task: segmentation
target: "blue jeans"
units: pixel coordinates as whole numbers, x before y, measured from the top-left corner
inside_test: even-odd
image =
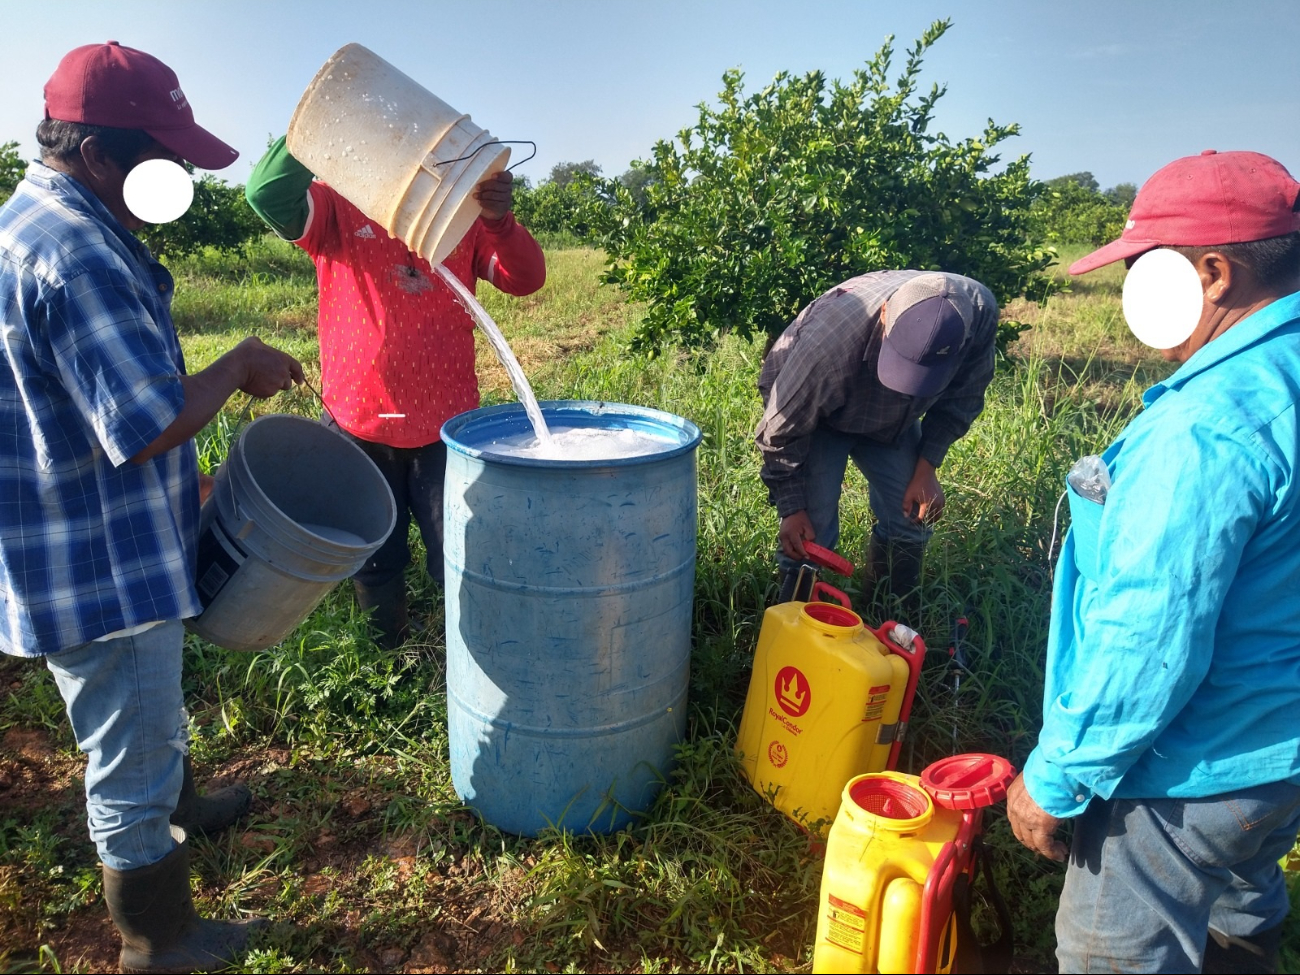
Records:
[[[1095,800],[1076,822],[1069,865],[1056,919],[1060,972],[1200,972],[1209,929],[1244,938],[1280,925],[1290,906],[1279,860],[1294,844],[1300,824],[1300,787],[1282,782],[1201,799]]]
[[[910,426],[896,444],[888,445],[818,426],[811,438],[810,452],[803,466],[808,516],[816,534],[815,543],[830,549],[837,547],[840,531],[839,504],[849,458],[868,481],[870,507],[876,519],[875,531],[885,542],[925,543],[933,533],[930,527],[907,518],[903,512],[903,497],[919,457],[920,421]],[[795,570],[799,565],[783,553],[778,546],[778,562],[783,570]]]
[[[129,870],[159,862],[175,848],[168,819],[176,806],[183,779],[183,756],[188,749],[188,719],[182,703],[181,661],[184,630],[180,621],[167,621],[133,637],[89,643],[45,657],[54,676],[80,749],[89,756],[85,777],[89,831],[103,865],[116,870]]]
[[[385,542],[353,577],[364,586],[379,587],[404,571],[411,557],[408,541],[410,520],[414,517],[426,549],[426,569],[431,579],[440,585],[444,582],[443,541],[443,492],[447,457],[446,446],[440,441],[421,447],[399,448],[364,440],[345,431],[326,415],[321,422],[361,448],[377,466],[392,490],[397,512],[395,527]]]

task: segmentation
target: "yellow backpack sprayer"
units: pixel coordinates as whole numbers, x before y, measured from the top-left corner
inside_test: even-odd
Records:
[[[1011,919],[988,874],[980,838],[984,807],[1002,799],[1016,771],[996,755],[964,754],[932,764],[919,777],[896,772],[926,645],[912,629],[891,621],[872,631],[850,607],[848,596],[816,578],[817,565],[850,576],[854,566],[831,551],[805,542],[812,564],[801,567],[794,599],[766,609],[736,744],[743,774],[760,794],[814,836],[827,838],[813,970],[818,973],[1005,971],[1010,962]],[[983,871],[986,899],[998,915],[1001,938],[991,946],[981,945],[970,927],[970,890]]]
[[[794,600],[769,607],[765,612],[736,745],[743,772],[755,789],[809,832],[822,836],[839,809],[843,785],[855,775],[895,767],[905,732],[926,646],[911,629],[889,621],[876,630],[868,629],[843,592],[815,579],[815,566],[804,566]],[[820,565],[848,576],[854,566],[829,550],[807,542],[808,555]],[[838,600],[840,605],[815,600],[824,594]]]

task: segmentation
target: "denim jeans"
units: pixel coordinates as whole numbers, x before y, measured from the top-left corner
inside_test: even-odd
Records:
[[[888,445],[819,426],[812,435],[809,454],[803,466],[808,516],[816,534],[815,543],[834,550],[838,542],[840,532],[839,503],[849,458],[868,481],[870,507],[876,519],[875,530],[883,541],[927,542],[933,531],[930,527],[907,518],[902,511],[904,492],[914,473],[919,453],[920,421],[910,426],[896,444]],[[788,558],[778,547],[778,562],[783,570],[797,570],[798,563]]]
[[[1281,923],[1290,905],[1278,860],[1294,845],[1300,824],[1300,787],[1282,782],[1199,799],[1095,800],[1076,823],[1068,869],[1056,920],[1060,972],[1200,972],[1209,928],[1238,937],[1255,935]]]
[[[377,466],[392,490],[397,510],[396,524],[388,539],[353,577],[364,586],[379,587],[406,569],[411,557],[408,540],[410,522],[413,515],[426,548],[426,569],[431,579],[440,585],[444,582],[443,542],[443,496],[447,454],[445,445],[440,441],[418,448],[398,448],[361,439],[348,433],[327,416],[321,422],[361,448]]]
[[[167,621],[135,636],[86,644],[45,657],[64,701],[79,748],[89,757],[85,777],[89,831],[103,865],[118,870],[130,870],[160,861],[176,847],[168,822],[179,798],[183,777],[183,756],[188,749],[188,719],[182,704],[181,661],[184,632],[181,621]]]

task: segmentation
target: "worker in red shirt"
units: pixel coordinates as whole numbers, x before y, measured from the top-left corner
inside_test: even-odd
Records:
[[[427,572],[440,586],[443,581],[443,483],[447,453],[439,432],[446,419],[480,405],[472,318],[427,262],[319,179],[289,153],[283,136],[270,147],[247,182],[246,195],[251,206],[278,235],[294,242],[310,255],[317,269],[319,296],[318,328],[326,424],[335,425],[369,455],[389,481],[399,516],[391,536],[354,577],[359,606],[371,612],[383,648],[395,649],[407,636],[408,624],[404,571],[411,558],[406,538],[413,514],[427,549]],[[480,278],[507,294],[522,296],[538,291],[546,279],[541,247],[511,213],[512,177],[507,171],[484,180],[473,192],[483,212],[443,265],[472,291]]]

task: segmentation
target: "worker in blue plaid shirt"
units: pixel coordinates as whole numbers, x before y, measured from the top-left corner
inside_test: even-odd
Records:
[[[111,42],[76,49],[65,57],[46,87],[46,118],[36,130],[42,154],[0,212],[0,594],[0,651],[45,660],[59,687],[79,745],[87,754],[86,788],[89,829],[103,864],[105,900],[123,939],[123,971],[192,971],[225,966],[247,938],[248,925],[199,919],[190,900],[186,834],[170,823],[186,780],[188,727],[181,691],[182,619],[202,611],[194,588],[201,482],[192,439],[237,389],[262,398],[303,380],[300,364],[252,336],[202,371],[188,376],[170,313],[173,279],[132,233],[144,226],[123,195],[128,174],[143,161],[165,159],[215,170],[234,162],[236,152],[197,125],[173,71],[148,54]]]

